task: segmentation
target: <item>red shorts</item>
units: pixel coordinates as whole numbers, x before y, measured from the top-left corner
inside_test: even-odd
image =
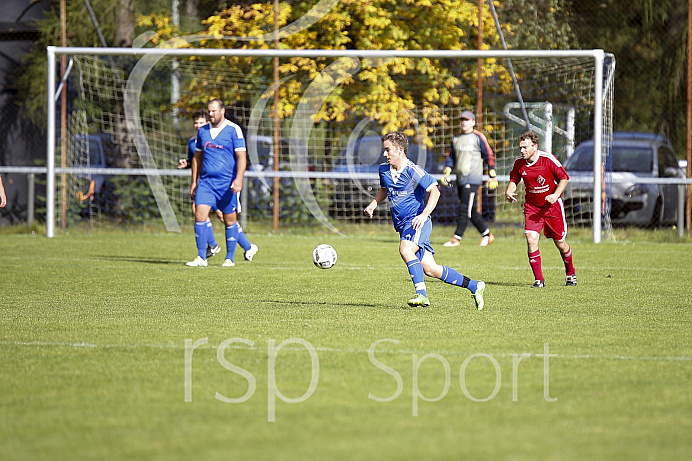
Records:
[[[545,237],[560,241],[566,239],[567,228],[563,204],[561,197],[557,202],[549,206],[539,207],[526,203],[524,204],[525,226],[526,232],[535,232],[539,234],[543,231]]]

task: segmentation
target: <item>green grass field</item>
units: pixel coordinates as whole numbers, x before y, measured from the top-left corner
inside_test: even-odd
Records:
[[[547,284],[544,290],[531,289],[532,278],[522,238],[501,238],[489,248],[479,248],[472,228],[460,248],[442,248],[450,229],[435,229],[437,260],[487,283],[485,311],[477,312],[468,291],[428,279],[431,308],[413,310],[404,304],[413,292],[408,274],[398,255],[396,233],[365,227],[350,236],[247,234],[261,248],[253,263],[241,261],[233,268],[221,268],[222,256],[213,257],[208,268],[186,268],[195,251],[192,235],[105,231],[57,236],[1,235],[0,374],[0,456],[6,460],[224,459],[323,460],[482,459],[539,460],[688,459],[692,450],[692,244],[641,239],[593,244],[587,234],[571,238],[579,280],[578,287],[565,288],[562,262],[551,241],[540,241]],[[335,246],[340,260],[331,271],[314,268],[309,253],[320,242]]]

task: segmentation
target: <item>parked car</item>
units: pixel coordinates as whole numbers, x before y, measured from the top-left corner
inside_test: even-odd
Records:
[[[75,158],[76,166],[91,168],[105,168],[112,167],[115,155],[115,151],[111,135],[107,133],[96,133],[98,134],[80,135],[74,135],[73,148],[75,152]],[[90,176],[78,174],[77,178],[83,178],[94,181],[94,194],[100,194],[106,184],[106,177],[102,175],[90,175]]]
[[[247,200],[246,204],[248,213],[259,217],[268,218],[272,217],[274,202],[273,192],[274,188],[274,178],[269,176],[262,176],[246,175],[248,186],[244,191]],[[256,172],[270,172],[274,170],[274,140],[273,136],[257,135],[248,135],[246,141],[248,151],[247,162],[247,171]],[[281,177],[279,181],[280,199],[280,213],[288,219],[295,219],[299,216],[307,216],[307,213],[303,207],[295,206],[301,201],[300,194],[292,177]],[[297,146],[294,141],[282,136],[279,140],[279,171],[286,172],[291,170],[290,151],[294,148],[294,155]],[[315,160],[309,157],[295,160],[305,163],[305,168],[309,171],[316,171],[317,167]]]
[[[341,151],[333,163],[333,172],[354,174],[351,178],[338,180],[335,185],[334,202],[332,213],[337,217],[353,218],[353,213],[360,213],[372,200],[380,187],[377,177],[379,165],[385,162],[383,154],[381,137],[369,135],[358,138]],[[444,164],[444,158],[438,158],[432,149],[425,148],[410,138],[407,157],[414,162],[422,166],[429,174],[441,174]],[[437,222],[453,223],[456,219],[457,201],[455,188],[441,188],[441,196],[433,216]],[[373,179],[364,179],[356,176],[365,173],[376,175]]]
[[[379,169],[379,165],[386,162],[383,153],[381,137],[377,136],[365,136],[356,139],[354,143],[350,144],[345,148],[342,151],[333,163],[333,172],[360,174],[363,173],[370,173],[377,174]],[[409,139],[409,145],[407,157],[415,163],[421,165],[431,174],[439,173],[442,167],[440,163],[436,161],[435,157],[432,151],[426,148],[422,148],[416,143]],[[368,190],[376,192],[379,188],[379,184],[378,180],[369,181]],[[374,189],[369,186],[374,185]]]
[[[272,171],[274,163],[274,139],[270,136],[249,136],[246,141],[248,151],[247,160],[247,170],[256,172],[263,171]],[[266,208],[271,200],[271,194],[273,179],[268,179],[263,176],[258,178],[253,178],[252,182],[248,190],[250,201],[253,202],[263,203]],[[288,143],[284,138],[280,138],[280,154],[281,158],[286,157],[288,150]]]
[[[78,173],[76,177],[80,182],[81,190],[78,196],[81,205],[79,213],[82,218],[91,218],[95,210],[104,215],[113,215],[117,199],[112,175]],[[78,134],[73,136],[72,154],[75,167],[94,168],[112,168],[115,163],[115,148],[111,133],[95,133],[84,135]],[[93,180],[93,189],[91,185]]]
[[[641,181],[647,178],[681,178],[686,176],[680,167],[670,141],[665,136],[646,133],[630,133],[618,132],[613,135],[610,157],[607,161],[612,168],[612,185],[610,185],[610,216],[612,224],[628,224],[646,226],[654,226],[675,223],[677,218],[678,185],[648,184]],[[579,145],[564,166],[570,176],[571,180],[563,195],[563,199],[568,222],[576,224],[593,222],[593,184],[578,181],[593,177],[593,139]]]

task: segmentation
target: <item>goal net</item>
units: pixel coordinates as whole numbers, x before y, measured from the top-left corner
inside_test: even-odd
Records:
[[[529,128],[540,135],[540,149],[550,151],[564,162],[581,141],[600,139],[604,181],[608,141],[612,132],[613,60],[598,51],[529,52],[515,51],[451,52],[337,50],[287,50],[179,49],[49,48],[49,54],[69,56],[71,70],[64,86],[68,103],[63,108],[52,86],[48,94],[58,102],[49,113],[49,177],[48,220],[61,228],[84,222],[94,225],[118,223],[166,227],[170,232],[192,227],[190,170],[178,169],[179,160],[188,158],[188,140],[195,136],[192,113],[206,109],[208,100],[219,97],[226,104],[226,116],[244,128],[248,150],[248,164],[242,196],[241,224],[287,230],[296,226],[324,227],[334,232],[348,232],[349,225],[364,222],[363,210],[378,189],[377,166],[383,161],[380,138],[386,131],[403,130],[410,138],[409,158],[439,177],[453,136],[460,132],[460,114],[467,109],[477,114],[477,126],[487,137],[494,152],[500,186],[493,191],[483,186],[477,205],[495,232],[523,233],[521,203],[510,204],[503,198],[509,172],[518,154],[518,137]],[[605,210],[608,201],[580,202],[567,205],[568,223],[608,229],[608,221],[585,220],[583,210]],[[456,188],[444,189],[433,217],[437,223],[455,225],[458,203]],[[390,220],[385,202],[372,219],[384,223]],[[607,189],[605,181],[593,187],[595,197]],[[274,80],[274,56],[278,57],[279,80]],[[49,75],[56,75],[54,56],[49,62]],[[478,84],[478,60],[481,59],[482,89]],[[425,70],[433,66],[445,71],[434,73]]]

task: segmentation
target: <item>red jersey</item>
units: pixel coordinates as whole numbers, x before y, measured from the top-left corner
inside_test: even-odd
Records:
[[[518,184],[523,179],[525,186],[525,202],[531,205],[542,207],[547,204],[545,197],[553,193],[560,180],[569,179],[567,172],[557,158],[553,154],[538,150],[538,159],[532,163],[528,163],[522,157],[518,157],[515,161],[513,168],[510,174],[510,181]]]

